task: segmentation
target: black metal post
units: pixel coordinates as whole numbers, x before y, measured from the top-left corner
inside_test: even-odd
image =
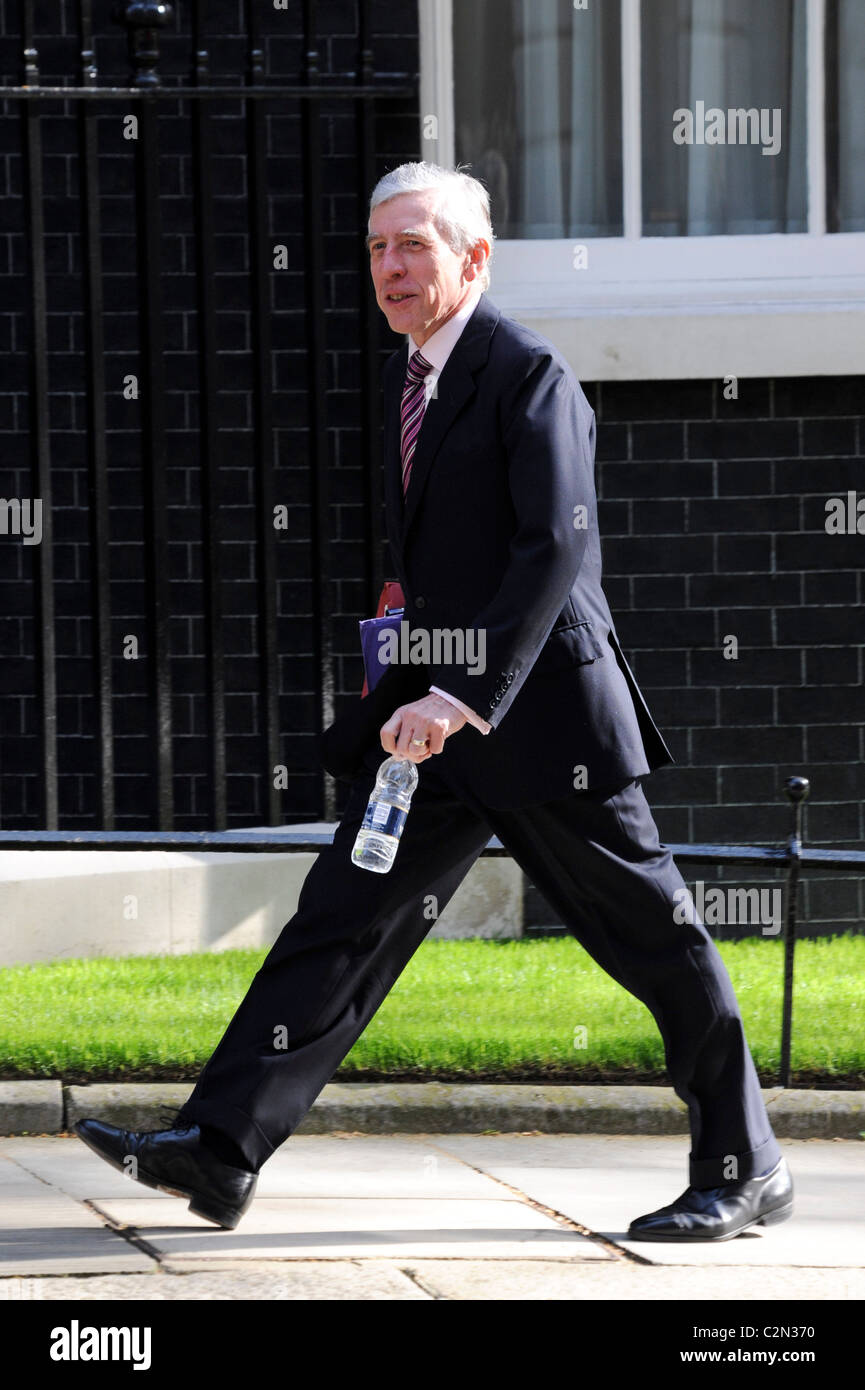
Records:
[[[134,85],[141,90],[136,147],[136,194],[142,418],[141,423],[142,472],[145,479],[145,533],[148,689],[151,702],[156,761],[155,801],[159,828],[170,829],[173,825],[172,690],[170,668],[170,616],[167,523],[165,360],[161,260],[162,253],[158,110],[154,89],[158,87],[158,30],[173,18],[173,6],[153,0],[129,0],[121,17],[129,29],[130,56],[134,72]]]
[[[109,547],[109,507],[106,432],[106,370],[98,166],[97,115],[93,106],[83,102],[78,108],[83,295],[86,311],[83,316],[87,370],[88,488],[90,545],[91,651],[97,697],[95,703],[96,737],[99,749],[96,807],[97,824],[108,830],[115,826],[115,809]],[[82,0],[80,16],[81,84],[95,88],[98,76],[93,36],[92,0]]]
[[[383,582],[382,543],[383,487],[382,477],[380,376],[378,358],[379,324],[380,314],[371,278],[369,254],[364,241],[359,240],[359,303],[362,350],[362,419],[361,456],[364,490],[365,586],[365,610],[367,617],[374,614]],[[368,200],[373,186],[375,162],[374,141],[374,107],[372,98],[367,96],[357,99],[357,131],[356,140],[360,220],[366,232]],[[359,48],[358,79],[362,86],[371,87],[374,71],[369,0],[361,0],[359,15]]]
[[[211,103],[199,102],[193,108],[197,266],[197,316],[200,395],[200,482],[201,488],[205,651],[208,681],[208,725],[212,822],[219,831],[227,825],[225,674],[220,546],[220,485],[223,449],[218,423],[218,399],[216,306],[214,288],[216,267],[213,243],[214,207],[212,167],[213,153],[213,120]],[[208,81],[210,57],[207,51],[201,0],[196,0],[193,17],[195,46],[195,83]]]
[[[274,417],[272,335],[273,296],[272,292],[273,256],[266,173],[267,112],[261,102],[249,100],[246,110],[251,342],[254,366],[253,411],[255,466],[257,636],[260,678],[259,713],[263,760],[263,814],[271,825],[281,824],[285,812],[276,780],[276,767],[282,762],[279,699],[280,685],[277,598],[276,535],[274,527]],[[266,85],[264,51],[258,32],[258,11],[254,0],[246,0],[246,22],[249,48],[247,94]]]
[[[796,931],[798,886],[801,864],[802,843],[801,838],[802,807],[810,792],[810,781],[802,777],[792,777],[786,781],[786,793],[793,807],[793,826],[787,844],[788,864],[784,965],[784,974],[780,1071],[780,1086],[789,1088],[790,1082],[794,961]]]
[[[38,109],[29,103],[22,108],[26,234],[27,253],[29,257],[30,327],[28,396],[31,470],[30,499],[35,523],[37,510],[41,508],[41,536],[37,555],[33,558],[34,598],[33,607],[42,771],[41,786],[41,815],[46,828],[56,828],[58,821],[57,699],[52,520],[52,493],[50,460],[47,303],[45,249],[44,188],[40,118]],[[25,3],[23,17],[25,83],[38,89],[40,82],[32,3]]]
[[[306,276],[307,345],[309,417],[309,474],[311,537],[311,567],[314,625],[314,650],[317,684],[316,723],[319,733],[334,719],[334,673],[329,492],[328,479],[329,465],[325,407],[326,379],[323,233],[328,230],[323,221],[321,117],[319,100],[305,102],[302,108],[302,142]],[[303,0],[304,76],[307,83],[317,86],[319,74],[316,0]],[[333,779],[322,769],[322,815],[325,820],[335,819],[336,791]]]

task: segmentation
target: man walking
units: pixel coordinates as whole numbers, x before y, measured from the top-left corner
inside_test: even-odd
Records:
[[[372,691],[324,733],[321,751],[326,770],[352,782],[345,815],[305,880],[295,914],[274,945],[171,1129],[138,1134],[86,1119],[75,1126],[81,1138],[119,1169],[134,1155],[139,1181],[188,1197],[193,1213],[234,1228],[252,1199],[260,1166],[296,1129],[430,930],[429,895],[440,913],[494,832],[594,959],[651,1010],[662,1035],[670,1081],[688,1107],[691,1136],[688,1187],[670,1206],[631,1221],[634,1239],[718,1240],[792,1214],[792,1180],[771,1129],[729,975],[695,911],[684,925],[675,909],[683,880],[658,836],[640,781],[672,759],[623,656],[603,589],[594,479],[595,417],[569,367],[553,345],[500,312],[486,295],[493,240],[486,189],[466,173],[407,163],[383,177],[371,197],[368,244],[377,301],[392,329],[406,338],[384,370],[386,502],[391,563],[403,589],[411,632],[471,635],[456,651],[484,651],[484,662],[444,659],[442,643],[429,642],[429,664],[391,664]],[[387,875],[364,872],[349,860],[383,750],[418,764],[419,781],[393,867]]]

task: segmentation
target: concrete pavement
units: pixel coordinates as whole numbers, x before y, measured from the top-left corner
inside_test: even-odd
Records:
[[[628,1242],[628,1221],[673,1199],[686,1185],[688,1136],[529,1133],[295,1134],[263,1168],[254,1204],[234,1232],[222,1231],[189,1214],[185,1201],[141,1187],[109,1167],[74,1137],[19,1137],[0,1140],[0,1300],[116,1299],[565,1300],[862,1299],[865,1295],[865,1146],[860,1139],[788,1139],[781,1143],[797,1188],[794,1218],[778,1227],[756,1229],[722,1245]]]

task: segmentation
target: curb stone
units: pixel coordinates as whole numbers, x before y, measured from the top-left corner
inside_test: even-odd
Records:
[[[688,1133],[687,1110],[671,1087],[417,1083],[331,1083],[326,1085],[296,1133],[314,1135],[350,1131],[369,1134],[514,1132],[683,1135]],[[0,1082],[0,1135],[69,1133],[77,1120],[89,1116],[126,1128],[139,1130],[165,1128],[165,1112],[178,1110],[193,1089],[190,1083],[105,1083],[63,1086],[59,1080]],[[860,1138],[865,1130],[865,1091],[786,1090],[776,1087],[762,1090],[774,1132],[780,1138]]]
[[[0,1137],[24,1133],[56,1133],[63,1129],[64,1101],[62,1083],[58,1080],[0,1081]]]

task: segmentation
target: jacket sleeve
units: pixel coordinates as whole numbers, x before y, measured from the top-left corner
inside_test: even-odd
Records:
[[[477,633],[475,652],[485,652],[484,672],[470,674],[466,666],[432,667],[430,680],[470,706],[496,729],[527,677],[571,591],[584,556],[590,533],[597,530],[597,508],[594,483],[595,416],[574,378],[548,352],[533,357],[528,374],[506,392],[502,405],[502,435],[507,464],[507,478],[517,524],[510,542],[508,563],[496,595],[476,616],[471,626]]]

